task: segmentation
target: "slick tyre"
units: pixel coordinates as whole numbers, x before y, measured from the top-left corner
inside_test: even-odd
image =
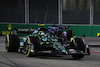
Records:
[[[75,38],[75,42],[77,43],[77,49],[82,51],[85,52],[85,45],[82,39],[83,38]]]
[[[7,52],[18,52],[19,44],[19,40],[20,42],[18,35],[13,34],[10,34],[6,35],[5,47]]]
[[[29,37],[31,42],[34,46],[35,50],[38,51],[41,49],[40,46],[40,40],[38,36],[34,37],[35,36],[31,36]]]
[[[31,51],[31,45],[27,45],[25,49],[26,49],[26,56],[28,57],[32,56]]]
[[[27,57],[32,57],[30,56],[36,57],[37,56],[35,47],[31,41],[32,40],[29,36],[26,43],[25,52]]]

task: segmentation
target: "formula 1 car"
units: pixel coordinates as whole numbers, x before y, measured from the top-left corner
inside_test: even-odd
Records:
[[[90,55],[90,50],[88,45],[86,45],[84,39],[77,37],[74,35],[74,31],[73,30],[69,30],[69,27],[71,26],[54,26],[52,27],[48,27],[48,31],[53,32],[53,34],[55,37],[56,38],[57,38],[64,47],[66,50],[65,49],[66,54],[71,55],[72,55],[73,58],[79,58],[77,59],[82,58],[83,58],[85,54],[86,55]],[[65,31],[60,30],[63,29],[68,29],[67,32]]]
[[[59,54],[72,55],[73,58],[77,58],[78,59],[83,58],[85,54],[89,54],[88,55],[90,54],[89,47],[88,45],[85,45],[83,39],[74,37],[71,38],[70,36],[71,41],[68,41],[66,40],[60,37],[53,35],[55,34],[51,32],[44,28],[41,28],[37,30],[35,29],[25,29],[27,28],[23,29],[21,28],[17,29],[18,32],[31,33],[29,32],[33,33],[25,37],[22,37],[22,38],[17,35],[15,30],[15,34],[8,34],[6,37],[6,43],[5,45],[7,52],[18,52],[26,54],[26,56],[37,56],[38,53],[44,53],[57,54],[57,53]],[[64,41],[62,40],[65,40],[65,41]]]

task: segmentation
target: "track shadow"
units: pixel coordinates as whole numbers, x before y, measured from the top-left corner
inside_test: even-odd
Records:
[[[45,59],[49,59],[62,60],[82,60],[80,59],[75,59],[70,55],[63,55],[55,54],[57,55],[45,54],[41,54],[39,55],[35,58]]]

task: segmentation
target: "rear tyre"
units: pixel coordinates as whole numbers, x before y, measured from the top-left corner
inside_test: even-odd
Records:
[[[13,34],[9,34],[6,36],[5,47],[7,52],[18,52],[19,44],[19,40],[20,42],[18,35]]]

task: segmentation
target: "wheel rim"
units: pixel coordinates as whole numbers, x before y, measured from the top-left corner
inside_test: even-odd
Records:
[[[30,52],[30,46],[28,44],[25,49],[26,55],[27,56],[29,56]]]

